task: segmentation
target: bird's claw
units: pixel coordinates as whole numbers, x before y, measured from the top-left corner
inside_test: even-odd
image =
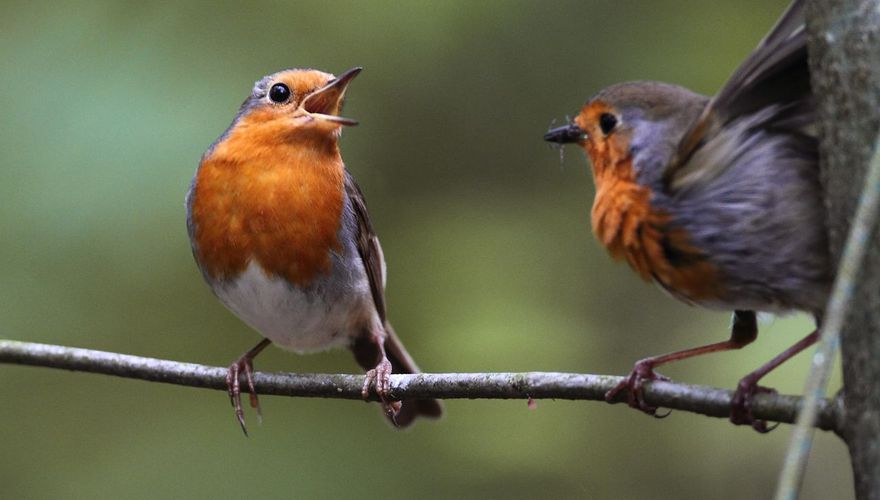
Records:
[[[254,382],[254,377],[253,364],[251,359],[247,357],[242,357],[228,367],[226,382],[230,401],[234,409],[234,413],[236,418],[239,423],[244,434],[248,436],[247,426],[245,422],[243,408],[241,402],[241,389],[240,374],[244,372],[248,390],[250,406],[255,409],[258,417],[258,421],[262,423],[262,413]]]
[[[399,412],[402,406],[402,402],[391,400],[390,376],[392,373],[392,366],[390,362],[387,358],[383,358],[374,368],[367,371],[362,389],[362,397],[365,401],[370,399],[370,391],[371,387],[375,387],[375,392],[381,403],[384,411],[392,422],[395,422],[395,417]]]
[[[775,429],[779,424],[778,422],[771,426],[768,426],[767,421],[754,418],[752,414],[752,404],[753,398],[756,394],[765,393],[776,394],[776,390],[759,385],[748,377],[740,381],[734,394],[731,403],[731,408],[730,421],[736,425],[749,425],[756,431],[760,433],[767,433]]]
[[[647,403],[644,398],[644,383],[656,380],[669,381],[669,378],[659,374],[654,371],[652,363],[647,360],[643,360],[636,363],[630,375],[605,394],[605,400],[610,403],[615,402],[622,391],[627,391],[627,402],[630,407],[638,409],[657,418],[666,418],[672,411],[660,414],[656,413],[658,408]]]

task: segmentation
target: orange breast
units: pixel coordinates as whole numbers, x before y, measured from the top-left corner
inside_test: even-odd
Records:
[[[344,170],[335,139],[316,136],[284,140],[284,124],[265,121],[256,112],[241,120],[227,136],[202,163],[196,177],[192,201],[192,218],[197,259],[206,273],[216,279],[232,278],[244,270],[252,260],[257,262],[269,276],[281,276],[293,284],[306,285],[318,274],[331,271],[331,251],[340,251],[341,246],[337,236],[343,208]]]
[[[588,144],[588,152],[591,158],[597,191],[591,215],[593,232],[613,257],[625,260],[645,280],[654,280],[675,294],[686,300],[698,302],[717,298],[721,292],[717,269],[700,250],[692,245],[685,230],[674,226],[671,215],[651,207],[651,190],[637,183],[626,144],[605,143],[599,152],[595,146]]]

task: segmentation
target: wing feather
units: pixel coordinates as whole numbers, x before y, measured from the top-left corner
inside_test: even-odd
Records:
[[[799,133],[807,133],[814,122],[815,107],[813,103],[809,77],[803,0],[795,0],[769,33],[749,56],[737,69],[715,97],[709,103],[680,141],[674,159],[665,170],[663,178],[666,186],[673,188],[683,184],[681,177],[694,177],[686,166],[696,151],[716,137],[722,128],[742,118],[751,117],[749,126],[790,130]],[[713,177],[723,172],[724,166],[714,165],[716,172],[707,177]],[[705,180],[707,176],[697,176]]]
[[[362,192],[350,173],[346,169],[345,174],[345,188],[351,202],[356,219],[358,229],[356,237],[357,248],[363,262],[369,282],[372,297],[380,318],[384,324],[386,320],[386,310],[384,293],[385,277],[385,265],[381,246],[371,224]]]

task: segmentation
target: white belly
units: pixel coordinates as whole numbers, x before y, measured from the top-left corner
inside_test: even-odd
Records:
[[[256,262],[251,262],[245,272],[234,280],[211,284],[214,291],[222,302],[242,320],[281,348],[301,353],[318,351],[349,344],[352,337],[361,333],[361,329],[370,324],[374,316],[368,281],[362,266],[352,266],[343,271],[336,266],[336,261],[333,275],[320,278],[316,286],[306,289],[294,286],[277,277],[269,278]]]

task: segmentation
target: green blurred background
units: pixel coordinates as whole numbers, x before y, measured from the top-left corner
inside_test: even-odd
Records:
[[[627,79],[662,79],[712,94],[771,26],[787,1],[682,1],[204,2],[162,3],[122,2],[44,3],[5,0],[0,8],[0,199],[0,336],[225,366],[259,339],[213,298],[193,263],[184,225],[183,198],[202,151],[226,128],[256,78],[294,65],[339,72],[359,64],[366,69],[349,90],[346,114],[362,122],[342,137],[343,156],[365,192],[389,265],[389,315],[413,355],[426,371],[461,372],[538,370],[625,374],[636,358],[725,338],[729,314],[687,307],[642,282],[626,266],[612,262],[588,232],[593,186],[583,153],[570,148],[563,159],[540,139],[553,118],[562,121],[602,86]],[[0,407],[0,489],[2,498],[731,498],[770,497],[790,433],[786,425],[768,435],[678,411],[663,421],[599,402],[540,401],[533,411],[522,401],[449,401],[445,419],[395,433],[374,406],[356,402],[265,397],[262,427],[250,412],[251,439],[242,437],[223,393],[68,372],[2,365],[3,403]],[[663,371],[678,380],[726,387],[809,331],[810,319],[796,316],[765,323],[759,342],[743,351],[695,359]],[[847,450],[837,438],[820,433],[810,463],[803,498],[823,499],[852,497]],[[258,369],[312,372],[356,372],[348,351],[300,357],[272,348],[258,358]],[[790,394],[801,390],[809,359],[803,355],[769,378],[768,383]]]

